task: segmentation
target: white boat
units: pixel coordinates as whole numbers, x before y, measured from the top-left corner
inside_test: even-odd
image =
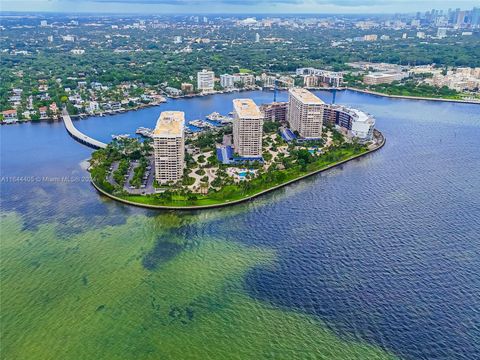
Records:
[[[136,134],[138,134],[145,137],[151,137],[152,135],[152,129],[144,127],[140,127],[136,130]]]
[[[220,113],[216,112],[212,112],[212,113],[206,116],[207,121],[208,120],[215,121],[220,121],[221,117],[222,119],[223,117]]]
[[[114,140],[126,139],[130,137],[130,134],[121,134],[117,135],[111,135]]]
[[[201,128],[211,128],[215,127],[211,124],[205,121],[201,120],[197,119],[199,120],[193,120],[188,123],[196,127]]]
[[[220,120],[221,124],[228,124],[233,122],[233,117],[225,116]]]
[[[215,121],[219,122],[223,124],[229,123],[233,121],[233,118],[229,116],[224,116],[217,112],[214,112],[209,115],[206,116],[206,119],[211,121]]]

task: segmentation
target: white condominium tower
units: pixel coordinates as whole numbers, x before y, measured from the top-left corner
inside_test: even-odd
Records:
[[[156,180],[160,183],[175,182],[181,179],[183,175],[184,165],[184,153],[185,149],[184,144],[184,112],[174,111],[163,111],[160,115],[153,133],[154,147],[155,173]]]
[[[230,89],[234,87],[234,77],[233,75],[225,74],[224,75],[220,75],[220,84],[223,88]]]
[[[198,90],[205,91],[212,91],[214,88],[214,72],[203,69],[203,70],[197,73],[197,86]]]
[[[262,156],[263,115],[260,111],[258,107],[252,99],[233,99],[234,110],[233,131],[233,136],[235,151],[237,153],[242,157],[253,158],[258,158]]]
[[[322,133],[322,127],[324,107],[324,102],[308,90],[301,88],[294,88],[289,90],[289,98],[288,121],[292,130],[297,131],[302,138],[313,139],[320,138]]]

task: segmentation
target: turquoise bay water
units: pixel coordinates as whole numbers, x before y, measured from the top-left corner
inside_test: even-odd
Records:
[[[249,203],[227,209],[198,212],[154,212],[125,206],[101,197],[92,189],[82,163],[92,151],[70,139],[60,122],[1,126],[1,290],[2,357],[32,359],[94,357],[109,359],[136,358],[386,358],[392,355],[407,359],[472,359],[480,357],[480,228],[478,220],[480,213],[480,106],[460,104],[388,99],[350,92],[337,93],[337,102],[357,107],[374,115],[388,142],[382,150]],[[108,142],[113,134],[133,133],[138,126],[153,127],[161,110],[182,109],[190,121],[216,111],[225,114],[231,111],[231,100],[237,96],[254,98],[258,104],[272,101],[272,92],[251,92],[172,101],[157,107],[115,116],[76,121],[77,127],[89,135]],[[328,102],[332,95],[320,91],[319,96]]]

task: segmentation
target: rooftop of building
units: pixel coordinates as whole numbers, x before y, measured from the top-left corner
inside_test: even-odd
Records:
[[[233,102],[234,108],[239,117],[244,118],[248,118],[252,119],[257,118],[262,118],[263,116],[260,110],[253,100],[251,99],[234,99]]]
[[[381,72],[377,72],[375,73],[371,73],[364,76],[367,77],[378,78],[389,77],[397,75],[397,73],[389,73]]]
[[[293,88],[289,91],[292,96],[293,96],[305,104],[324,104],[324,102],[319,98],[315,95],[309,91],[303,88]]]
[[[182,136],[184,128],[184,121],[185,119],[184,112],[178,111],[165,111],[160,114],[156,126],[153,132],[153,135],[162,136]]]
[[[341,105],[332,104],[327,106],[327,108],[329,108],[346,113],[352,116],[353,120],[358,122],[375,123],[375,120],[371,115],[364,112],[360,110]]]
[[[268,108],[283,107],[288,106],[288,102],[274,102],[270,103],[266,103],[261,105],[260,108]]]

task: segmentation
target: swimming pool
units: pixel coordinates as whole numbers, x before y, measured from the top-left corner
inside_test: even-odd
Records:
[[[249,173],[253,175],[254,173],[254,171],[243,170],[245,171],[240,171],[238,174],[239,177],[241,178],[245,178]]]

